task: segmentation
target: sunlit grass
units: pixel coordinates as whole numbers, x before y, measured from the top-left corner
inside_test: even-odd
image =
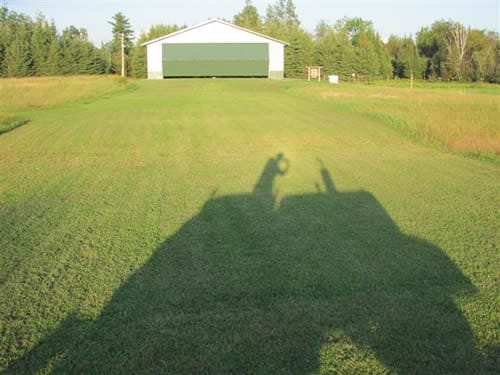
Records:
[[[333,106],[377,118],[391,126],[396,127],[414,139],[428,144],[435,145],[447,150],[487,157],[498,158],[500,151],[500,87],[493,85],[427,84],[419,83],[416,88],[410,89],[407,83],[389,81],[397,87],[387,87],[387,83],[376,85],[365,85],[345,84],[337,86],[317,85],[301,88],[304,92],[318,96],[330,102]]]
[[[38,109],[60,104],[74,102],[84,98],[91,99],[115,91],[126,84],[128,82],[112,76],[61,76],[57,77],[15,78],[6,78],[0,79],[0,133],[4,132],[30,121],[27,112]]]

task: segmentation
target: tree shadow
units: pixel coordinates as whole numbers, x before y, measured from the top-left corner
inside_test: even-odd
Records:
[[[333,367],[354,359],[359,348],[369,352],[388,370],[406,373],[459,373],[486,372],[496,370],[493,361],[478,354],[468,322],[452,301],[455,294],[473,292],[473,286],[442,250],[424,240],[402,233],[373,195],[365,191],[337,192],[330,172],[320,164],[320,175],[323,183],[318,192],[285,197],[278,206],[272,184],[278,176],[286,174],[290,164],[281,153],[268,161],[252,193],[229,195],[208,200],[199,213],[159,247],[145,265],[125,282],[96,320],[83,320],[76,314],[65,320],[58,329],[10,367],[13,372],[32,372],[47,368],[55,372],[118,373],[129,372],[152,373],[307,373],[318,371],[323,353],[334,356]]]
[[[0,120],[0,135],[10,132],[20,127],[29,123],[30,119],[24,117],[18,116],[13,116],[11,117],[7,117],[6,119]]]

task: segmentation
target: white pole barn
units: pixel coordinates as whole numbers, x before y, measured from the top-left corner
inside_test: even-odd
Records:
[[[266,77],[272,79],[282,79],[284,72],[284,49],[287,43],[218,19],[213,19],[155,39],[142,44],[147,47],[147,70],[149,79],[159,79],[173,77]]]

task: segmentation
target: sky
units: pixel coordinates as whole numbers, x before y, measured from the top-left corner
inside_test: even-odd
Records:
[[[0,0],[0,4],[5,4],[11,10],[33,16],[40,12],[44,14],[47,19],[55,21],[59,31],[70,25],[86,28],[91,41],[97,45],[104,41],[111,39],[111,26],[107,23],[115,13],[120,11],[128,17],[136,34],[147,30],[152,24],[185,24],[189,26],[205,21],[210,18],[223,18],[230,19],[243,8],[245,0],[89,0]],[[438,19],[450,19],[474,28],[499,31],[500,7],[500,0],[401,0],[397,1],[379,0],[294,0],[302,26],[307,30],[313,32],[318,22],[324,20],[332,23],[343,17],[359,17],[373,21],[375,28],[385,41],[392,34],[401,35],[414,35],[423,26],[428,26]],[[264,16],[268,4],[273,3],[277,0],[252,0],[260,14]]]

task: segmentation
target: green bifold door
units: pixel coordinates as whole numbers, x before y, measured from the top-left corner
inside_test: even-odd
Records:
[[[163,44],[162,58],[163,66],[163,77],[208,77],[217,76],[221,77],[228,76],[246,76],[251,77],[268,76],[269,58],[268,44],[264,43],[210,43],[206,44]]]

